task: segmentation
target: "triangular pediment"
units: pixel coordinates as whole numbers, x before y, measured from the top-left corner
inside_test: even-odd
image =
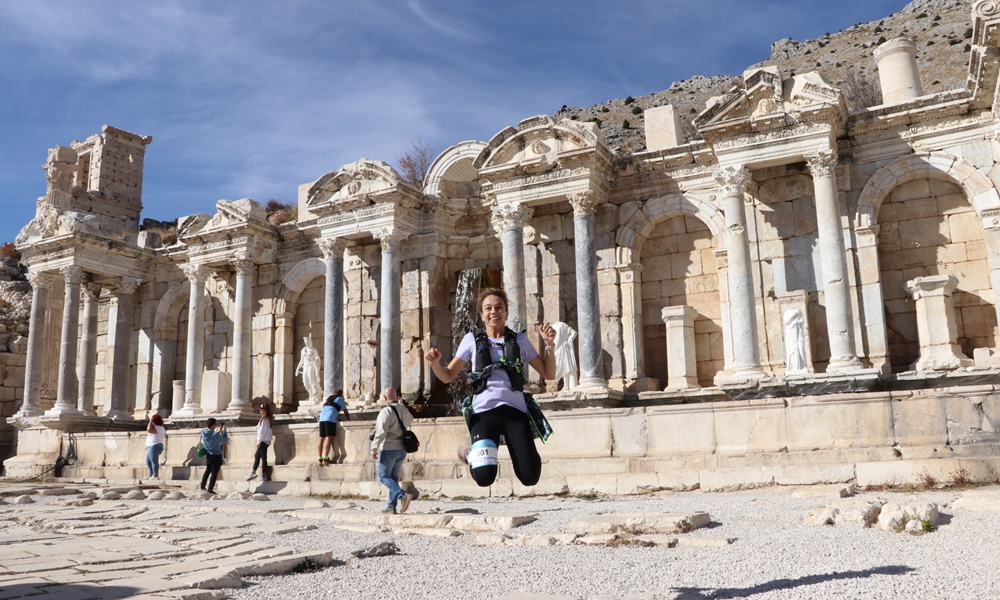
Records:
[[[342,167],[338,171],[326,174],[320,178],[309,187],[306,197],[307,206],[311,209],[322,206],[344,209],[386,201],[401,194],[405,197],[420,196],[419,191],[411,185],[405,182],[395,169],[385,162],[366,159],[362,159]]]
[[[567,119],[557,122],[550,117],[542,115],[521,121],[516,128],[509,127],[497,134],[480,153],[473,165],[482,171],[509,171],[528,175],[541,173],[557,168],[582,153],[592,153],[599,146],[604,146],[603,136],[595,123],[583,123]]]

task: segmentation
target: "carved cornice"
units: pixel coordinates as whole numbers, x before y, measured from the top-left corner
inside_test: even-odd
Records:
[[[491,221],[493,226],[496,231],[501,233],[513,229],[523,229],[528,223],[534,211],[531,208],[516,204],[502,204],[491,207]]]
[[[582,216],[593,217],[597,207],[600,203],[600,199],[596,193],[592,191],[583,191],[570,195],[568,199],[573,208],[574,216]]]
[[[713,174],[720,191],[724,197],[740,196],[741,197],[745,194],[750,177],[750,171],[741,165],[724,167],[714,170]]]

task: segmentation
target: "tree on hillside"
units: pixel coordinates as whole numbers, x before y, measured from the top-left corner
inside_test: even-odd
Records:
[[[850,110],[858,110],[882,104],[880,83],[860,69],[854,68],[847,71],[842,90]]]
[[[425,178],[433,160],[433,153],[429,147],[419,139],[417,141],[411,142],[412,148],[404,152],[397,158],[399,170],[404,180],[417,186],[422,187]]]

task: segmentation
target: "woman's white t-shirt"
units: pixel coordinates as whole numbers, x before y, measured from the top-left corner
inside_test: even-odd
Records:
[[[146,441],[146,447],[154,446],[154,445],[163,443],[165,438],[165,428],[160,425],[155,425],[153,426],[157,433],[148,433]]]
[[[475,395],[473,403],[473,411],[479,413],[492,409],[504,404],[512,406],[523,412],[528,412],[523,393],[513,390],[508,376],[505,369],[497,368],[491,374],[488,380],[486,389],[482,393]],[[520,349],[520,357],[525,369],[525,379],[527,379],[527,373],[528,363],[539,355],[525,333],[517,333],[516,339]],[[455,357],[469,363],[474,363],[476,346],[474,333],[470,332],[462,339]],[[487,338],[490,344],[490,354],[492,362],[498,362],[503,354],[504,338]],[[473,365],[473,370],[480,369],[486,365]]]

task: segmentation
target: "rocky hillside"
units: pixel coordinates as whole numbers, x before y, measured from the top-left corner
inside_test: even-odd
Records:
[[[0,352],[23,352],[22,346],[27,335],[30,308],[31,288],[25,279],[24,274],[16,259],[4,257],[0,257]]]
[[[913,0],[899,12],[878,21],[858,24],[841,31],[828,33],[818,39],[799,41],[788,38],[772,43],[770,59],[752,66],[778,66],[786,76],[816,70],[835,86],[847,92],[852,82],[864,88],[869,81],[877,90],[878,78],[873,52],[880,43],[898,37],[908,37],[916,41],[922,84],[926,94],[964,87],[966,79],[970,46],[972,0]],[[598,122],[610,147],[624,154],[645,150],[643,109],[669,104],[674,105],[685,119],[687,139],[694,139],[697,135],[690,121],[705,108],[706,102],[742,82],[741,72],[724,75],[695,77],[674,83],[666,90],[641,97],[618,99],[587,108],[563,107],[554,117]]]

